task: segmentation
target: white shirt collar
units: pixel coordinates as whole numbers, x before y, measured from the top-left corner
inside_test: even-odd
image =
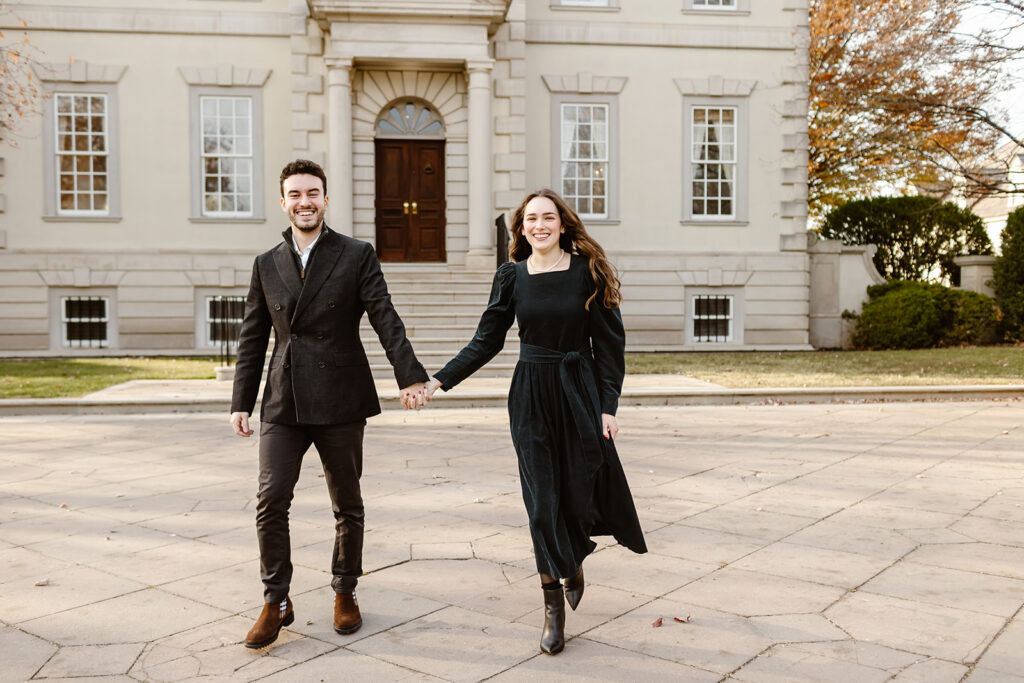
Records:
[[[294,233],[291,234],[291,238],[293,246],[300,256],[301,262],[303,269],[307,266],[310,254],[313,247],[324,233],[322,226],[320,231],[314,239],[305,249],[301,250],[299,249],[295,239]]]

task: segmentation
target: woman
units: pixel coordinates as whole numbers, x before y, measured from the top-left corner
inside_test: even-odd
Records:
[[[624,332],[619,309],[619,282],[601,247],[587,233],[577,214],[555,192],[545,189],[530,194],[512,215],[512,262],[501,265],[496,272],[488,304],[473,340],[426,385],[427,400],[438,387],[448,391],[499,353],[511,324],[518,318],[521,351],[508,396],[511,432],[518,458],[521,484],[546,608],[540,650],[553,656],[564,648],[565,598],[574,611],[584,592],[583,559],[597,547],[590,537],[611,534],[623,546],[641,554],[647,550],[626,479],[612,442],[619,431],[615,416],[624,373]]]

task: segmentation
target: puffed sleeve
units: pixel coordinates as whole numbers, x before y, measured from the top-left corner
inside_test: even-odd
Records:
[[[513,300],[516,279],[515,264],[506,262],[497,269],[493,281],[488,304],[482,315],[473,339],[440,371],[433,376],[443,383],[441,389],[448,391],[479,369],[500,352],[504,345],[507,332],[516,318]]]
[[[625,332],[619,308],[606,308],[601,301],[602,297],[600,292],[590,304],[591,339],[594,355],[596,379],[600,396],[601,412],[615,416],[625,372]]]

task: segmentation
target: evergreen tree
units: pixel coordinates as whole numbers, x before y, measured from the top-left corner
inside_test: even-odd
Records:
[[[1009,214],[1006,225],[1001,234],[1002,251],[994,266],[993,287],[995,291],[995,298],[1003,314],[1003,322],[1006,338],[1012,341],[1024,340],[1024,206]]]

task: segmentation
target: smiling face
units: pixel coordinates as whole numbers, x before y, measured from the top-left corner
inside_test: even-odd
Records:
[[[283,195],[281,202],[282,209],[288,216],[293,228],[305,232],[312,232],[320,228],[328,202],[322,180],[313,174],[295,174],[286,178],[282,183]]]
[[[560,235],[565,232],[555,203],[547,197],[537,196],[530,200],[525,207],[523,219],[523,233],[534,252],[544,255],[558,248]]]

